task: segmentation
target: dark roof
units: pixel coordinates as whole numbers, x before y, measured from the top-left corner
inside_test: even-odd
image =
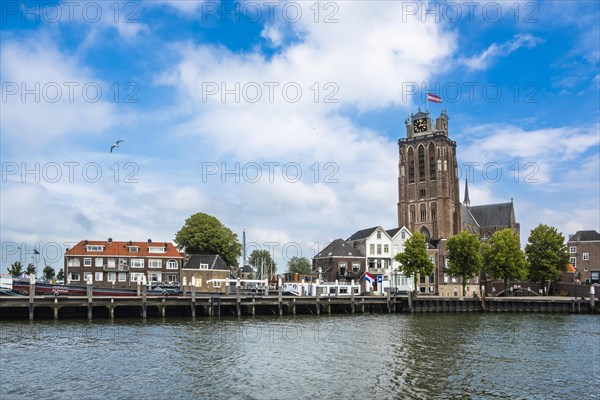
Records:
[[[372,234],[375,230],[379,228],[379,226],[375,226],[375,227],[364,229],[356,232],[350,237],[346,240],[352,241],[350,240],[357,240],[366,238]]]
[[[360,250],[355,248],[341,238],[333,241],[313,258],[343,257],[365,257]]]
[[[569,241],[599,241],[600,239],[600,233],[594,230],[586,230],[584,231],[579,231],[577,232],[569,238]]]
[[[479,227],[478,223],[474,218],[471,212],[470,213],[470,208],[465,206],[466,205],[461,205],[461,216],[463,223],[465,223]]]
[[[481,227],[498,227],[502,226],[507,227],[511,227],[511,220],[513,209],[513,202],[504,203],[475,206],[469,207],[469,211],[477,223]]]
[[[208,269],[219,270],[229,270],[224,260],[218,255],[205,255],[193,254],[185,264],[183,268],[188,269],[199,269],[201,264],[208,264]]]
[[[254,272],[253,268],[249,265],[244,265],[240,270],[240,272],[246,273],[250,273]]]
[[[391,230],[386,230],[389,236],[393,238],[402,228],[400,226],[399,228],[389,229]]]

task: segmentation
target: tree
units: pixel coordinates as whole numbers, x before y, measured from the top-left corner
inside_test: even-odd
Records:
[[[507,228],[502,230],[495,232],[489,240],[484,252],[484,261],[486,273],[494,279],[504,279],[505,289],[504,295],[506,296],[510,279],[524,280],[527,276],[527,271],[525,255],[520,246],[519,239],[512,229]]]
[[[57,274],[56,276],[57,280],[64,280],[64,270],[61,268]]]
[[[178,245],[182,247],[187,254],[219,254],[228,266],[238,267],[238,258],[241,254],[242,246],[239,242],[236,235],[230,229],[226,227],[216,218],[204,213],[197,213],[192,215],[186,220],[184,226],[176,233],[175,240]]]
[[[259,273],[259,278],[270,277],[277,274],[276,263],[272,258],[268,250],[253,250],[247,262],[256,269]]]
[[[43,270],[43,275],[44,279],[48,280],[48,281],[52,280],[55,276],[55,269],[50,266],[46,266]]]
[[[462,276],[463,296],[466,296],[466,288],[467,280],[481,271],[483,256],[482,258],[480,242],[477,236],[466,231],[464,231],[459,234],[449,238],[446,244],[448,251],[448,273],[453,276]]]
[[[15,261],[8,269],[8,274],[12,276],[13,277],[18,277],[22,275],[23,273],[23,266],[21,262],[19,261]]]
[[[310,261],[305,257],[299,257],[293,256],[288,262],[288,272],[292,273],[305,274],[310,274],[312,271],[312,267]]]
[[[525,250],[528,263],[528,276],[531,281],[536,282],[541,282],[546,293],[546,282],[552,282],[559,278],[561,273],[566,271],[569,263],[569,257],[564,236],[558,232],[556,228],[541,224],[531,231]]]
[[[36,274],[36,270],[33,263],[29,263],[26,269],[26,274],[31,275],[33,274],[34,275]]]
[[[396,261],[401,263],[400,269],[403,274],[408,277],[413,277],[415,291],[417,287],[417,275],[429,276],[434,270],[434,265],[427,253],[426,243],[424,235],[419,232],[415,232],[406,242],[404,252],[398,253],[395,257]]]

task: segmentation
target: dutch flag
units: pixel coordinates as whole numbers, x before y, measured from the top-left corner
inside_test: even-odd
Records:
[[[372,284],[375,282],[375,279],[370,273],[366,272],[365,275],[365,280]]]

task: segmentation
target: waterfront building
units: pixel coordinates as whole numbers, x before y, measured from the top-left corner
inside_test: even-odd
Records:
[[[342,284],[351,283],[352,279],[356,283],[361,283],[361,292],[365,291],[366,287],[362,278],[366,270],[366,260],[364,252],[360,248],[355,248],[348,242],[340,238],[330,243],[313,258],[312,263],[312,269],[314,273],[317,273],[321,282],[333,282],[337,281]]]
[[[567,245],[570,258],[570,262],[576,270],[575,276],[580,282],[589,284],[600,283],[600,234],[594,230],[581,230],[570,236]]]
[[[146,242],[120,241],[113,241],[111,237],[104,241],[98,241],[82,240],[64,253],[64,263],[65,279],[68,284],[85,284],[90,277],[95,287],[137,288],[137,283],[145,280],[148,284],[155,285],[165,284],[172,285],[178,285],[181,281],[180,273],[183,263],[184,256],[171,242],[153,242],[150,238]]]
[[[197,292],[210,293],[226,293],[226,285],[220,280],[231,278],[230,270],[223,259],[218,255],[206,255],[192,254],[185,263],[181,271],[182,281],[182,290],[188,292],[192,290],[192,285],[194,284]]]

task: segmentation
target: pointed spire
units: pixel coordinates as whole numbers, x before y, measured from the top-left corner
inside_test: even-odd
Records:
[[[471,206],[470,205],[470,201],[468,187],[468,180],[469,179],[465,178],[465,192],[463,204],[467,207]]]

